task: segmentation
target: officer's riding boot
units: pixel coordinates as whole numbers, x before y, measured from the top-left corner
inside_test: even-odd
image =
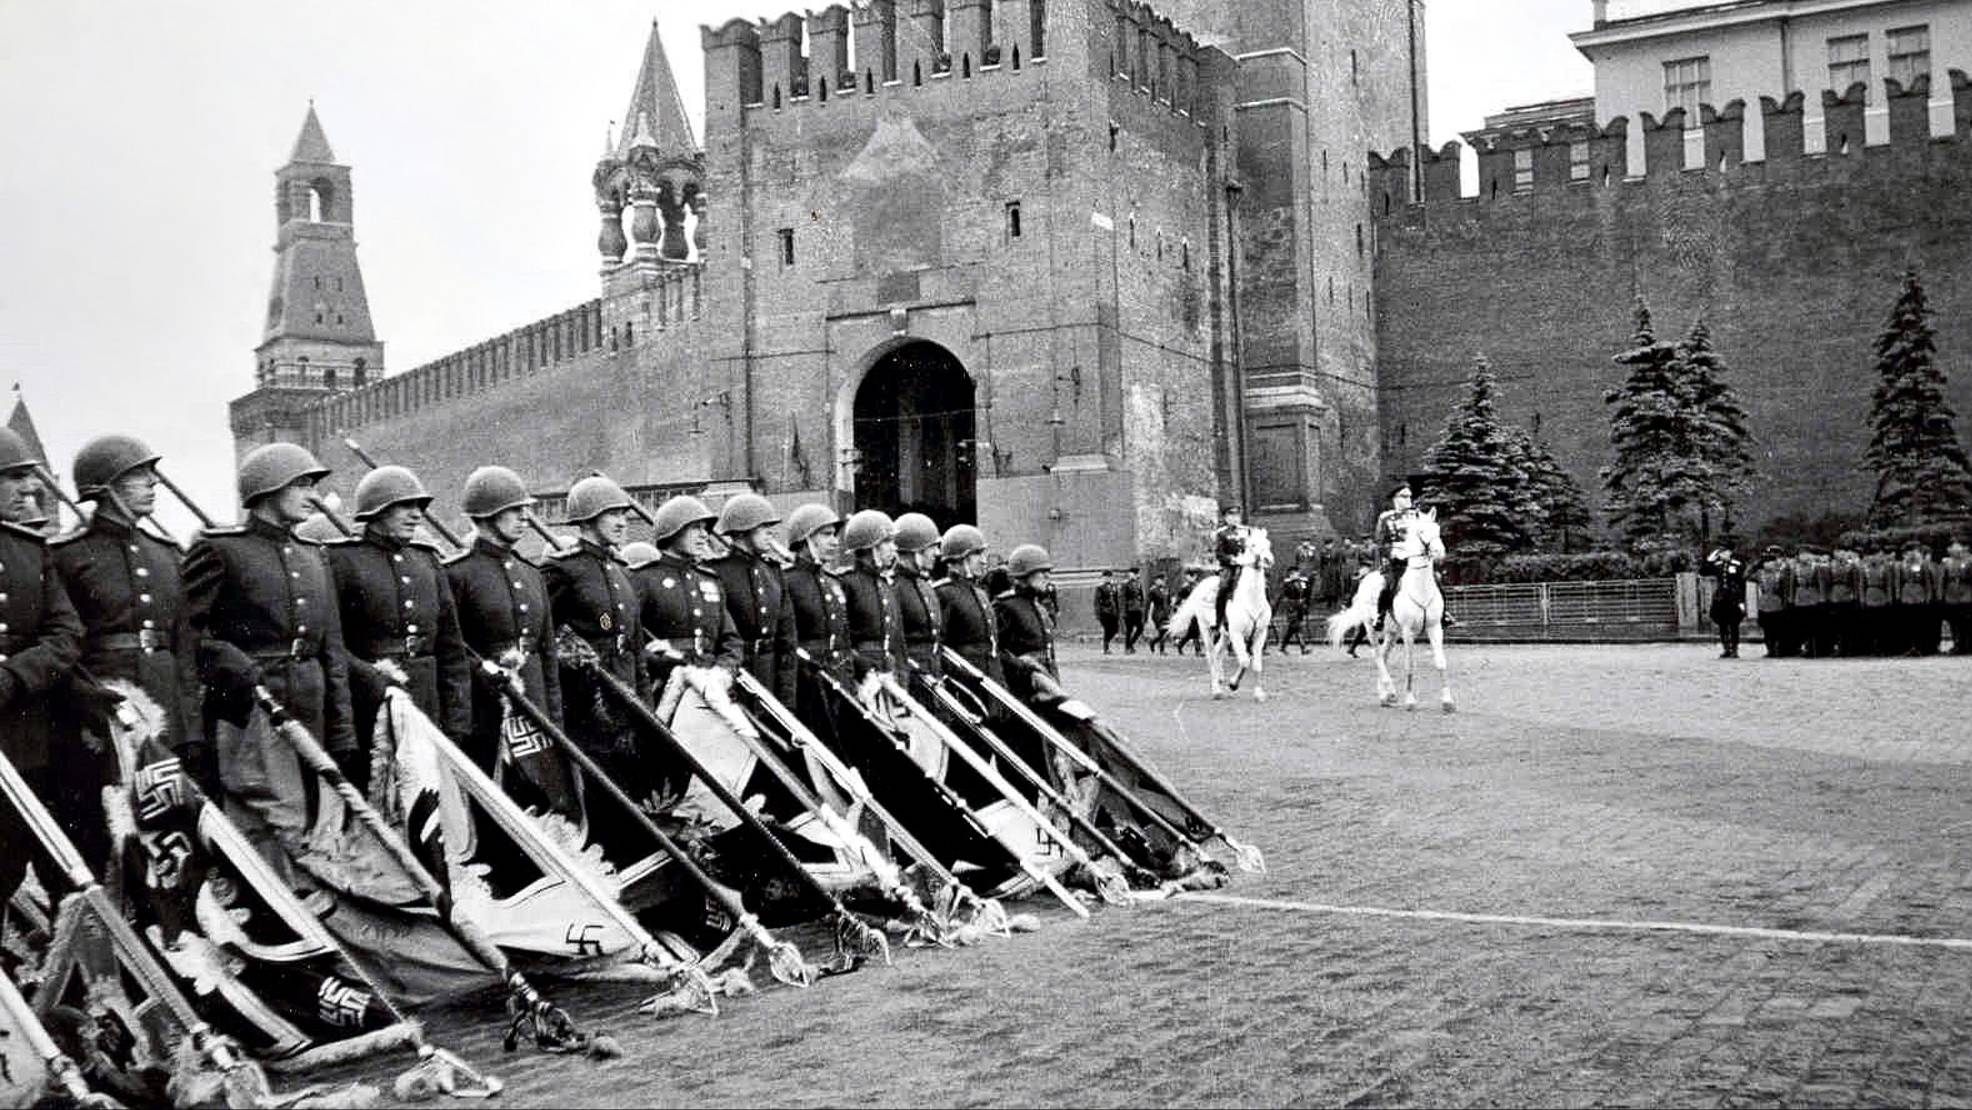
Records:
[[[1223,632],[1226,626],[1226,608],[1230,597],[1236,584],[1239,572],[1238,568],[1231,568],[1221,572],[1221,585],[1215,600],[1215,611],[1216,621],[1215,628]]]

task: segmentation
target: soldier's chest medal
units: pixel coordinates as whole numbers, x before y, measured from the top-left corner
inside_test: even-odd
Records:
[[[610,631],[613,627],[613,621],[611,615],[607,613],[602,613],[599,618],[599,627],[605,631]]]

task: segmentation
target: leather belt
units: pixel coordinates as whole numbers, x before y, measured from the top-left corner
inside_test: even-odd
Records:
[[[533,654],[535,647],[535,640],[532,636],[523,635],[514,641],[497,642],[488,646],[483,653],[490,658],[496,658],[510,651],[516,651],[523,656]]]
[[[296,638],[284,647],[271,647],[248,649],[243,649],[244,653],[256,661],[303,660],[317,657],[319,653],[317,645],[303,638]]]
[[[428,635],[420,633],[370,642],[354,653],[367,659],[412,659],[432,656],[431,639]]]
[[[162,631],[153,628],[131,633],[110,633],[89,637],[85,643],[85,654],[138,650],[149,653],[167,649],[168,645]]]

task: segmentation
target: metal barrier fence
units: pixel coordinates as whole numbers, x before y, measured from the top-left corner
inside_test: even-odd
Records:
[[[1675,636],[1679,628],[1678,581],[1669,579],[1563,582],[1459,586],[1446,588],[1448,611],[1462,623],[1457,633],[1463,638],[1564,639],[1653,639]]]

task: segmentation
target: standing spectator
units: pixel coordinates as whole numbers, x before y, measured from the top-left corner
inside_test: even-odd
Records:
[[[1152,579],[1147,595],[1148,616],[1153,633],[1146,650],[1160,654],[1168,654],[1167,643],[1169,634],[1167,626],[1172,614],[1172,603],[1170,593],[1163,574],[1155,574]]]
[[[1964,541],[1954,541],[1948,547],[1947,554],[1940,567],[1945,619],[1950,625],[1954,656],[1972,654],[1972,555]]]
[[[1770,545],[1752,571],[1759,587],[1759,620],[1765,640],[1767,657],[1787,657],[1794,654],[1789,610],[1792,604],[1793,590],[1793,567],[1777,545]]]
[[[1318,556],[1314,591],[1323,611],[1328,612],[1340,608],[1343,589],[1347,580],[1346,549],[1339,547],[1335,537],[1327,537]]]
[[[1132,565],[1121,587],[1121,596],[1126,654],[1135,654],[1137,641],[1143,633],[1146,615],[1146,600],[1140,567]]]
[[[1738,658],[1740,627],[1745,615],[1746,569],[1744,563],[1727,547],[1723,546],[1713,552],[1699,569],[1700,575],[1717,579],[1717,586],[1710,604],[1709,615],[1718,630],[1721,648],[1720,659]]]
[[[1118,632],[1121,616],[1121,605],[1120,590],[1112,571],[1105,570],[1095,592],[1094,603],[1095,614],[1102,630],[1102,654],[1110,654],[1112,642]]]

